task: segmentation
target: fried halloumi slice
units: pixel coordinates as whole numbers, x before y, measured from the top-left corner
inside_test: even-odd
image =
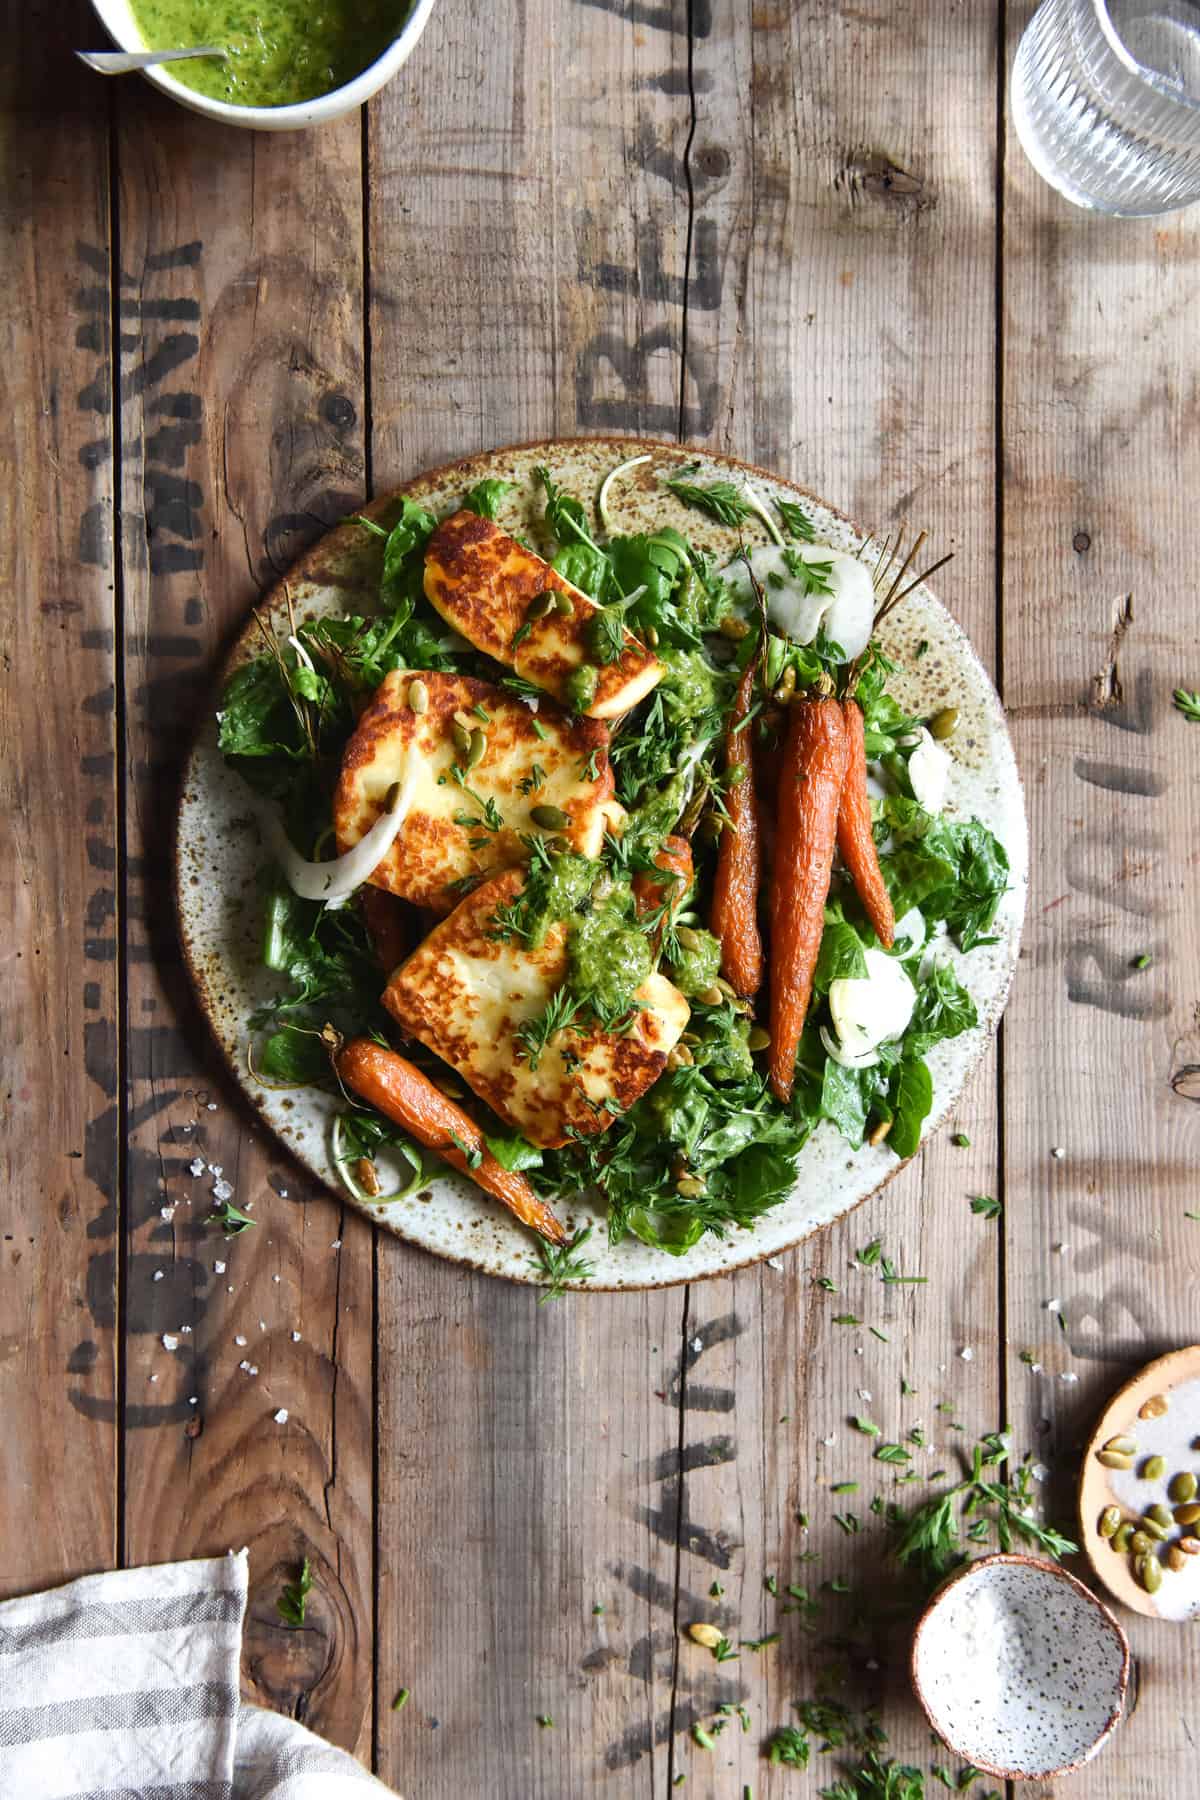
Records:
[[[511,869],[495,876],[464,899],[394,974],[382,1000],[405,1034],[418,1039],[450,1065],[493,1111],[538,1146],[558,1146],[573,1132],[592,1136],[606,1129],[615,1116],[604,1103],[624,1112],[659,1076],[690,1015],[686,1000],[664,975],[652,973],[635,992],[641,1007],[627,1033],[605,1032],[592,1022],[556,1031],[532,1068],[516,1033],[525,1022],[539,1017],[567,974],[567,924],[555,921],[538,949],[517,938],[506,942],[495,935],[496,908],[509,905],[524,889],[525,870]]]
[[[333,807],[338,853],[351,849],[381,816],[390,787],[405,776],[411,751],[418,755],[416,786],[408,814],[390,850],[369,878],[372,885],[443,914],[460,898],[451,885],[527,859],[521,836],[539,832],[533,809],[554,808],[566,822],[557,833],[582,855],[598,856],[614,802],[608,728],[598,721],[570,717],[546,701],[535,714],[522,700],[486,682],[446,672],[403,670],[387,675],[346,746]],[[486,741],[482,757],[469,771],[454,738],[455,715]],[[409,697],[414,680],[423,684],[425,711],[414,712]]]
[[[425,593],[438,613],[475,647],[506,665],[568,706],[567,677],[586,663],[596,668],[595,695],[582,710],[592,718],[613,718],[630,710],[653,689],[664,673],[663,666],[634,635],[626,631],[620,660],[599,666],[588,642],[588,626],[599,610],[595,602],[530,550],[524,548],[491,521],[462,510],[441,522],[426,546]],[[531,619],[530,604],[545,592],[568,597],[572,607],[567,615],[554,610]]]

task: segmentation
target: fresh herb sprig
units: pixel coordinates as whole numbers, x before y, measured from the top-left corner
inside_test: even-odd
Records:
[[[1032,1516],[1031,1472],[1027,1464],[1019,1465],[1007,1479],[991,1473],[1010,1461],[1011,1451],[1006,1433],[992,1433],[979,1440],[973,1448],[970,1472],[962,1481],[925,1501],[899,1518],[897,1539],[893,1552],[898,1562],[931,1581],[942,1578],[965,1554],[960,1524],[969,1522],[967,1535],[974,1541],[983,1541],[990,1522],[1004,1551],[1018,1538],[1056,1559],[1075,1553],[1078,1546],[1054,1528],[1042,1524]],[[984,1531],[972,1536],[981,1525]]]
[[[313,1586],[310,1559],[305,1557],[298,1577],[295,1581],[285,1584],[276,1602],[277,1610],[283,1622],[293,1628],[304,1626],[308,1599]]]
[[[539,1305],[561,1297],[568,1283],[589,1280],[595,1273],[594,1266],[578,1253],[591,1235],[593,1227],[589,1224],[576,1232],[566,1245],[555,1245],[542,1241],[537,1245],[537,1262],[544,1279],[544,1290],[539,1297]]]

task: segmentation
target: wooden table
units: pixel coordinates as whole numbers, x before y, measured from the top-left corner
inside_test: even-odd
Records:
[[[6,1145],[0,1308],[0,1590],[14,1594],[88,1570],[251,1546],[246,1691],[355,1749],[409,1797],[633,1795],[802,1795],[833,1775],[767,1769],[759,1745],[851,1641],[852,1697],[878,1701],[895,1755],[941,1762],[906,1687],[904,1618],[878,1636],[851,1627],[895,1580],[868,1496],[887,1487],[848,1416],[868,1411],[894,1436],[921,1420],[942,1461],[1005,1420],[1048,1471],[1048,1509],[1068,1521],[1075,1452],[1102,1399],[1132,1365],[1197,1335],[1196,1153],[1200,1091],[1200,932],[1193,873],[1200,732],[1170,708],[1174,685],[1199,686],[1195,214],[1127,223],[1076,213],[1033,177],[1007,124],[1004,71],[1028,9],[909,0],[832,8],[773,0],[519,0],[493,10],[442,0],[408,68],[363,116],[294,137],[215,129],[134,81],[105,85],[67,55],[101,36],[84,5],[8,5],[3,117],[3,709]],[[948,1130],[886,1192],[779,1264],[688,1289],[557,1303],[413,1253],[313,1186],[252,1121],[217,1062],[183,980],[168,889],[176,772],[218,655],[261,585],[360,499],[437,462],[506,441],[613,430],[685,438],[790,473],[881,530],[908,518],[958,555],[937,585],[998,679],[1024,771],[1035,853],[1025,949],[1002,1039]],[[1127,1619],[1142,1670],[1137,1714],[1073,1793],[1144,1800],[1194,1789],[1195,1634]],[[678,1636],[717,1580],[731,1636],[782,1631],[781,1643],[722,1666]],[[211,1181],[188,1174],[193,1157],[220,1166],[262,1226],[226,1248],[201,1226]],[[763,1590],[766,1576],[853,1584],[824,1595],[814,1636]],[[305,1554],[317,1581],[304,1629],[286,1629],[274,1601]],[[873,1237],[925,1286],[886,1286],[848,1265]],[[751,1721],[704,1752],[689,1734],[722,1701],[745,1702]],[[887,1339],[835,1323],[822,1275]],[[1000,1226],[970,1212],[976,1193],[1005,1202]],[[849,1503],[865,1525],[848,1537],[831,1515]]]

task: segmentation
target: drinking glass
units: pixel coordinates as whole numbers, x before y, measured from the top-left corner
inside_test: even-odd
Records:
[[[1168,212],[1200,199],[1200,4],[1181,0],[1044,0],[1022,35],[1015,60],[1011,92],[1014,127],[1027,156],[1046,181],[1078,206],[1120,216],[1147,216]]]

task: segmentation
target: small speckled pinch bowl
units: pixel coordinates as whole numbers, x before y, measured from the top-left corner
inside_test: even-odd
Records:
[[[995,1554],[969,1563],[936,1591],[918,1622],[911,1653],[912,1686],[935,1732],[954,1754],[986,1773],[1008,1780],[1042,1779],[1072,1772],[1094,1757],[1118,1724],[1125,1706],[1130,1672],[1130,1648],[1118,1621],[1085,1585],[1055,1564],[1020,1554]]]
[[[397,34],[382,55],[342,86],[302,102],[271,107],[255,107],[227,103],[191,89],[171,73],[170,65],[145,69],[144,77],[178,103],[195,112],[240,128],[271,131],[300,129],[339,118],[362,107],[407,61],[428,21],[436,0],[413,0]],[[131,0],[92,0],[93,8],[113,40],[122,50],[137,51],[147,48],[132,12]]]

